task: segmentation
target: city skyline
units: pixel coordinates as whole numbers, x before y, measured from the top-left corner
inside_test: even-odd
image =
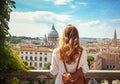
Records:
[[[61,37],[61,34],[66,24],[70,23],[76,26],[78,29],[80,37],[84,37],[101,38],[113,38],[115,28],[116,30],[118,39],[119,37],[120,39],[120,34],[118,33],[120,30],[120,17],[119,13],[120,13],[119,7],[120,9],[119,3],[120,5],[120,0],[90,0],[92,1],[86,0],[29,0],[29,2],[28,4],[28,0],[20,1],[22,0],[16,0],[16,9],[13,9],[13,11],[11,14],[11,18],[9,24],[10,28],[9,32],[10,30],[11,35],[20,36],[39,37],[44,37],[44,35],[48,33],[51,29],[53,24],[55,25],[55,27]]]

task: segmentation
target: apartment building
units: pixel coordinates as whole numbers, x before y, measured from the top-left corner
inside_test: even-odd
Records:
[[[51,62],[52,53],[52,49],[46,48],[40,47],[42,48],[20,48],[20,55],[22,59],[28,63],[28,66],[35,67],[37,69],[42,69],[46,66],[44,65],[47,64],[49,62]]]

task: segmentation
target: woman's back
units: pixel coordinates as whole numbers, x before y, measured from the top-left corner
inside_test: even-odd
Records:
[[[66,72],[64,67],[63,60],[62,62],[59,58],[60,53],[58,48],[57,48],[55,49],[54,50],[52,55],[52,59],[53,59],[51,63],[50,71],[53,75],[57,75],[56,79],[55,84],[61,84],[62,78],[62,74]],[[86,53],[87,54],[85,50],[83,50],[82,53],[78,68],[82,67],[80,68],[82,68],[84,73],[85,73],[89,70],[87,60],[86,62],[87,58],[86,55],[87,57]],[[76,67],[78,59],[75,60],[77,61],[73,64],[66,64],[67,66],[68,72],[74,72],[76,69]]]

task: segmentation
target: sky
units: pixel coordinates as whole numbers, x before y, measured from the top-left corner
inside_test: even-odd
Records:
[[[116,30],[118,39],[119,37],[120,39],[120,32],[119,34],[120,28],[120,0],[15,0],[16,4],[16,9],[13,9],[13,12],[11,13],[9,25],[10,28],[9,33],[10,31],[11,35],[20,36],[39,37],[43,37],[49,33],[51,29],[53,24],[54,24],[56,30],[58,31],[60,37],[63,31],[63,30],[67,24],[72,24],[78,28],[80,38],[81,37],[100,38],[113,38],[115,28]]]

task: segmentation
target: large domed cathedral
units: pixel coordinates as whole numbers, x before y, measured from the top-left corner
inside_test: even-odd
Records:
[[[44,38],[40,43],[41,48],[42,47],[46,47],[55,48],[58,44],[59,35],[56,29],[55,28],[54,24],[53,24],[51,29],[49,33],[47,35],[46,34]]]
[[[57,41],[59,37],[57,30],[56,30],[54,25],[52,25],[52,28],[48,34],[48,38],[47,36],[48,41]]]

